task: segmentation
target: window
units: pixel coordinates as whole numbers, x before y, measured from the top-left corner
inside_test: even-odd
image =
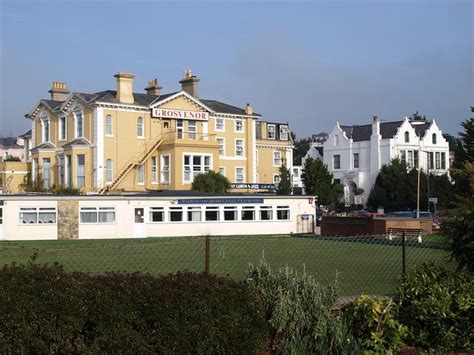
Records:
[[[66,186],[71,187],[72,183],[72,159],[71,155],[66,155],[66,169],[65,167],[66,173],[66,180],[65,182]]]
[[[140,184],[144,184],[145,180],[144,173],[144,166],[142,163],[141,165],[137,165],[137,183]]]
[[[196,122],[195,120],[192,120],[188,121],[188,138],[193,140],[197,139],[197,127]]]
[[[435,155],[436,169],[440,169],[440,152],[436,152]]]
[[[42,142],[48,142],[49,140],[49,131],[50,129],[49,124],[49,120],[47,117],[43,117],[42,119],[41,117],[42,135]]]
[[[176,122],[176,126],[177,138],[179,139],[183,139],[184,125],[184,124],[183,120],[177,120]]]
[[[113,163],[111,159],[107,159],[106,162],[106,182],[108,182],[108,183],[112,182],[113,176]]]
[[[57,160],[58,160],[57,166],[58,172],[58,184],[61,186],[65,184],[64,163],[64,156],[58,156]]]
[[[273,166],[276,167],[280,167],[281,165],[281,152],[279,151],[274,151],[273,154]]]
[[[334,155],[333,158],[333,168],[336,169],[340,169],[340,155]]]
[[[51,185],[50,175],[51,169],[51,159],[49,158],[43,158],[42,174],[43,180],[43,184],[44,188],[48,189]]]
[[[267,135],[268,139],[275,139],[275,125],[273,124],[268,124],[267,130]]]
[[[273,218],[273,214],[272,207],[270,206],[261,206],[260,209],[260,220],[272,220]]]
[[[236,120],[235,123],[235,132],[243,132],[243,121],[241,120]]]
[[[235,170],[235,182],[238,183],[244,183],[244,168],[242,167],[236,167]]]
[[[414,166],[413,163],[413,151],[409,150],[408,152],[407,150],[407,163],[408,167],[412,168]]]
[[[187,220],[190,221],[201,221],[201,208],[199,207],[188,207],[188,216]]]
[[[219,207],[216,207],[212,206],[210,207],[206,207],[205,216],[206,221],[219,221]]]
[[[279,129],[280,139],[280,140],[287,141],[289,138],[289,133],[288,126],[284,125],[280,125]]]
[[[215,127],[216,131],[224,131],[224,119],[222,118],[216,118],[216,120]]]
[[[107,115],[106,118],[106,133],[105,131],[106,136],[113,136],[113,130],[112,117],[111,115]]]
[[[58,139],[61,140],[66,140],[67,138],[67,123],[66,116],[61,116],[63,117],[59,117],[58,124],[59,124],[58,133],[59,134]]]
[[[55,208],[42,207],[38,208],[35,207],[31,208],[20,208],[19,217],[19,222],[25,224],[52,224],[56,223],[56,219],[57,213]]]
[[[299,169],[297,168],[293,168],[293,177],[299,177]]]
[[[340,136],[336,135],[334,137],[334,146],[338,146],[339,144],[339,137]]]
[[[415,168],[418,168],[419,166],[419,152],[417,151],[415,151],[413,152],[414,156],[414,164]]]
[[[184,182],[192,182],[197,175],[201,173],[204,173],[210,170],[211,163],[211,159],[210,155],[184,155]]]
[[[290,210],[289,206],[277,206],[277,220],[289,220],[290,218]]]
[[[75,126],[75,138],[82,137],[83,137],[83,112],[80,110],[76,110],[75,112],[74,110]]]
[[[235,142],[235,155],[238,156],[243,157],[244,155],[244,144],[242,139],[236,139]]]
[[[255,207],[251,206],[243,206],[241,212],[241,220],[255,220]]]
[[[429,152],[428,155],[428,169],[434,169],[434,154],[433,152]]]
[[[359,168],[359,153],[354,153],[353,156],[353,167],[355,168]]]
[[[275,184],[279,184],[281,180],[281,178],[279,174],[273,174],[273,183]]]
[[[86,224],[90,223],[93,224],[98,223],[102,224],[111,223],[115,223],[115,207],[80,207],[80,223]]]
[[[409,133],[407,130],[404,134],[404,139],[407,144],[409,141]]]
[[[164,208],[162,207],[150,207],[149,216],[149,221],[152,222],[164,222]]]
[[[219,167],[219,173],[224,176],[225,176],[225,167]]]
[[[407,151],[403,150],[401,151],[400,152],[400,160],[404,163],[406,164],[407,160],[406,156],[406,152]]]
[[[217,142],[219,146],[219,155],[221,156],[225,156],[225,142],[224,138],[217,138]]]
[[[446,154],[445,152],[441,152],[441,169],[445,170],[446,168]]]
[[[144,119],[142,117],[138,117],[137,122],[137,138],[144,138]]]
[[[153,183],[157,183],[158,181],[158,173],[157,175],[158,170],[157,163],[158,165],[157,159],[158,161],[157,157],[151,157],[151,182]]]
[[[81,188],[85,186],[85,155],[83,154],[78,154],[77,157],[77,167],[76,184],[78,188]]]
[[[432,144],[435,145],[437,144],[437,137],[436,133],[433,133],[432,136]]]
[[[237,211],[237,207],[235,206],[224,206],[224,219],[225,221],[236,220],[238,219]]]
[[[164,183],[169,183],[170,181],[170,156],[168,155],[162,155],[161,158],[161,182]]]
[[[178,222],[183,220],[183,212],[181,207],[170,207],[169,210],[169,221],[172,222]]]

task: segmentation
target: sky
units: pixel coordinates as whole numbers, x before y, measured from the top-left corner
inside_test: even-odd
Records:
[[[66,82],[71,91],[95,92],[108,89],[115,90],[115,73],[121,71],[135,73],[134,92],[143,92],[149,80],[157,78],[163,87],[162,93],[178,91],[184,70],[189,68],[200,78],[199,93],[201,98],[219,100],[242,108],[249,102],[265,121],[287,122],[299,139],[332,129],[337,121],[343,124],[370,124],[373,115],[378,115],[382,121],[399,120],[416,112],[436,121],[443,132],[456,135],[461,130],[460,122],[471,117],[470,106],[474,106],[474,0],[426,0],[267,1],[92,1],[0,0],[0,136],[18,135],[28,130],[32,124],[23,116],[33,109],[40,99],[49,99],[52,81]]]

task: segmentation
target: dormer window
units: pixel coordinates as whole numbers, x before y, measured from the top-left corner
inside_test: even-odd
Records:
[[[435,145],[437,144],[437,137],[436,133],[433,133],[432,136],[432,144]]]
[[[43,117],[41,118],[42,134],[42,142],[48,142],[49,140],[49,132],[50,128],[49,123],[49,118],[47,117]]]
[[[83,118],[83,114],[82,110],[76,110],[75,112],[74,110],[75,126],[75,138],[83,137],[83,125],[84,127]]]
[[[275,125],[273,124],[269,124],[267,130],[268,135],[267,133],[268,140],[269,139],[275,139]]]
[[[280,140],[285,141],[287,141],[289,138],[289,133],[288,126],[284,125],[280,125],[279,129],[280,133],[279,131],[280,136]]]
[[[404,134],[404,139],[405,143],[409,143],[409,133],[407,130]]]

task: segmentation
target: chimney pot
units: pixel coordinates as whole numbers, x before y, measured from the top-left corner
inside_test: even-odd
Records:
[[[159,80],[155,78],[155,79],[149,81],[148,83],[148,87],[145,88],[145,92],[146,91],[148,95],[153,95],[160,96],[160,90],[163,88],[159,85],[158,81]]]
[[[178,82],[182,85],[182,90],[195,97],[198,98],[198,83],[200,80],[197,76],[193,75],[191,69],[188,69],[184,71],[184,78]]]
[[[52,86],[52,88],[48,91],[51,95],[51,100],[56,101],[65,101],[71,92],[67,89],[66,84],[58,81],[53,81]]]

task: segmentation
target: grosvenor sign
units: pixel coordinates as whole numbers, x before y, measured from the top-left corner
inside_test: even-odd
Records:
[[[205,121],[209,120],[209,116],[208,112],[188,111],[184,110],[168,109],[156,108],[152,108],[152,117],[157,118],[161,117],[162,118],[171,118],[178,119],[195,120]]]

